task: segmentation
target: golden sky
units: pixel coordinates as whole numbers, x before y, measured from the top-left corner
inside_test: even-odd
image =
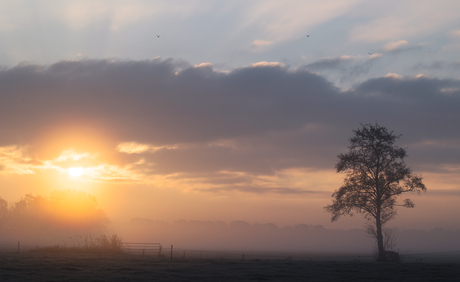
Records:
[[[399,143],[408,150],[407,164],[424,177],[429,192],[421,196],[413,195],[416,209],[400,210],[401,216],[392,222],[396,225],[424,228],[440,226],[456,228],[459,224],[450,215],[457,213],[458,182],[457,137],[455,132],[457,111],[448,105],[458,103],[458,94],[444,94],[443,89],[460,83],[423,77],[413,78],[386,77],[366,82],[351,91],[342,91],[332,86],[319,75],[303,70],[292,70],[278,64],[260,64],[226,73],[212,70],[212,66],[190,66],[178,72],[173,61],[157,60],[145,62],[97,61],[63,62],[47,67],[19,67],[2,71],[3,99],[13,105],[15,112],[6,107],[2,114],[4,134],[1,140],[0,152],[2,197],[12,203],[26,194],[47,196],[55,190],[72,189],[95,195],[100,206],[112,221],[126,221],[138,217],[172,222],[176,220],[242,220],[254,223],[272,222],[279,225],[320,224],[333,228],[363,227],[362,217],[340,219],[338,223],[330,223],[330,217],[322,208],[331,202],[331,193],[341,185],[344,175],[335,173],[334,168],[338,154],[347,150],[348,140],[361,121],[374,119],[403,135]],[[406,95],[406,88],[417,89],[423,85],[433,85],[424,95]],[[381,91],[382,83],[397,92],[387,96]]]
[[[339,153],[346,152],[352,132],[363,124],[376,122],[402,136],[397,143],[408,151],[407,165],[423,177],[429,192],[413,197],[416,209],[400,209],[399,216],[388,225],[412,228],[459,228],[460,170],[460,62],[459,1],[451,1],[351,1],[181,1],[181,6],[165,1],[136,1],[42,1],[33,6],[23,1],[2,1],[0,7],[0,197],[12,204],[26,194],[49,196],[55,190],[73,189],[95,195],[101,208],[112,221],[128,221],[135,216],[163,221],[187,220],[243,220],[252,223],[272,222],[281,226],[302,223],[323,225],[333,229],[363,227],[362,217],[344,218],[333,224],[322,208],[331,202],[331,193],[341,185],[344,175],[336,174],[334,168]]]

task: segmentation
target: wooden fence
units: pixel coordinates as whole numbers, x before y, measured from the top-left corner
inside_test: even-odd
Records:
[[[131,254],[137,254],[148,255],[161,256],[162,252],[162,247],[160,243],[139,243],[123,242],[122,245],[123,250]]]

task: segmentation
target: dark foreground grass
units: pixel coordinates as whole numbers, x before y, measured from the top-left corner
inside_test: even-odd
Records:
[[[223,260],[179,259],[171,263],[168,258],[163,258],[123,254],[63,253],[24,252],[19,254],[15,253],[0,253],[0,281],[460,281],[460,263],[387,263],[344,261],[339,262],[329,261],[273,260]]]

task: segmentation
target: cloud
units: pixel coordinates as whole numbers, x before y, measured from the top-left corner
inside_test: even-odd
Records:
[[[427,64],[421,63],[414,65],[413,69],[416,70],[424,69],[439,70],[460,70],[460,61],[434,61],[434,62]]]
[[[455,37],[460,37],[460,29],[456,29],[452,31],[451,30],[450,34]]]
[[[360,3],[360,7],[352,12],[356,14],[356,16],[367,19],[367,20],[357,24],[351,28],[350,34],[352,41],[382,42],[402,38],[419,37],[427,35],[434,35],[439,30],[454,23],[458,17],[456,11],[460,7],[458,2],[452,1],[447,1],[442,3],[413,1],[387,1],[378,3],[374,2],[364,3]]]
[[[368,54],[364,55],[353,56],[345,55],[339,57],[331,58],[324,58],[314,62],[304,65],[302,68],[316,72],[327,77],[334,75],[339,76],[335,80],[345,84],[350,84],[350,81],[355,81],[357,77],[363,76],[368,74],[376,62],[378,58],[382,56],[382,54],[373,54],[371,55]]]
[[[145,144],[139,144],[135,142],[125,142],[118,144],[117,149],[119,152],[131,154],[136,154],[148,152],[153,152],[164,149],[174,149],[178,147],[176,146],[152,146]]]
[[[124,143],[120,143],[117,147],[117,149],[119,152],[131,154],[136,153],[141,153],[150,150],[150,147],[147,145],[143,144],[139,144],[135,142],[122,142]]]
[[[316,70],[327,69],[334,69],[350,63],[357,60],[356,59],[356,58],[349,56],[339,56],[341,57],[331,58],[324,58],[312,63],[305,65],[305,68]]]
[[[213,70],[212,65],[193,66],[172,60],[123,61],[103,60],[64,61],[48,66],[23,64],[13,68],[0,70],[0,124],[2,131],[0,138],[2,172],[31,173],[44,169],[66,169],[70,166],[82,166],[94,181],[122,181],[154,183],[159,186],[201,191],[238,191],[294,194],[328,190],[328,186],[317,188],[323,181],[318,181],[315,187],[307,185],[304,178],[308,173],[301,170],[324,171],[323,180],[332,172],[337,154],[346,150],[352,131],[362,123],[376,122],[403,135],[400,145],[409,147],[410,160],[414,162],[413,169],[433,170],[435,166],[459,166],[458,145],[447,147],[441,145],[443,140],[460,140],[458,128],[460,97],[455,89],[460,89],[460,80],[440,79],[424,76],[400,76],[390,75],[367,80],[346,91],[340,90],[323,77],[306,69],[316,67],[330,68],[365,59],[350,57],[341,57],[294,69],[288,68],[279,63],[262,62],[225,73]],[[440,141],[433,146],[411,147],[425,140]],[[318,178],[313,172],[308,183]],[[336,178],[329,185],[336,185]]]
[[[138,175],[128,170],[117,165],[111,165],[97,160],[97,154],[83,153],[76,152],[72,150],[63,151],[56,159],[35,159],[31,157],[30,147],[10,146],[0,147],[0,173],[4,175],[18,174],[17,175],[35,174],[51,170],[56,171],[62,174],[68,174],[69,167],[77,167],[84,166],[83,172],[79,179],[83,181],[124,182],[134,182],[138,181]]]
[[[382,48],[381,51],[383,53],[397,54],[399,53],[411,51],[411,52],[418,51],[422,50],[426,44],[427,43],[420,43],[417,45],[409,45],[407,41],[405,40],[400,40],[398,41],[394,41],[386,43]]]
[[[375,59],[384,56],[382,54],[378,53],[375,53],[371,54],[369,58],[371,59]]]
[[[312,1],[306,1],[302,2],[289,0],[281,3],[277,1],[270,0],[266,1],[253,1],[248,5],[240,6],[241,10],[238,16],[239,20],[238,32],[241,33],[246,30],[257,29],[259,34],[265,34],[269,40],[280,41],[284,41],[305,36],[305,30],[310,30],[315,26],[340,16],[351,10],[358,1],[324,1],[320,2]]]
[[[402,49],[404,47],[407,45],[407,41],[405,40],[400,40],[398,41],[390,42],[386,43],[383,47],[383,50],[389,52]]]
[[[254,40],[251,45],[252,49],[255,50],[259,50],[264,47],[271,45],[275,42],[271,41],[263,40]]]
[[[56,2],[45,0],[32,6],[25,3],[15,1],[2,5],[3,11],[2,18],[6,18],[5,22],[16,22],[20,23],[17,27],[21,28],[30,21],[30,13],[34,12],[37,19],[42,21],[51,19],[54,21],[58,21],[72,30],[81,30],[95,25],[99,22],[104,22],[108,24],[112,32],[141,21],[151,18],[159,19],[157,18],[167,17],[173,13],[176,17],[185,17],[203,8],[197,7],[195,3],[183,3],[183,5],[168,5],[166,1],[158,1],[154,2],[144,1],[116,2],[105,0],[96,2],[84,0],[77,1],[73,0],[62,2]],[[15,12],[13,18],[11,11]],[[2,29],[0,24],[0,30]]]
[[[1,168],[0,172],[3,174],[12,174],[10,173],[22,175],[27,174],[32,174],[34,173],[32,169],[37,163],[40,164],[40,162],[28,157],[26,153],[27,149],[26,147],[12,146],[7,146],[3,147],[0,147],[0,162]]]
[[[448,94],[452,94],[460,92],[460,88],[456,87],[451,87],[449,88],[442,88],[440,91],[440,92]]]
[[[251,65],[251,67],[284,67],[284,64],[283,64],[279,62],[274,62],[260,61],[262,62],[258,62]]]
[[[73,150],[63,151],[62,154],[54,161],[59,162],[61,162],[69,160],[76,161],[89,157],[89,153],[79,153],[73,151]]]
[[[386,78],[391,78],[396,79],[402,77],[398,74],[394,73],[389,73],[384,76]]]

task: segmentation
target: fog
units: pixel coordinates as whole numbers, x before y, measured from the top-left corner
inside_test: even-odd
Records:
[[[290,252],[340,254],[370,254],[374,252],[374,239],[369,237],[364,229],[327,229],[320,225],[299,224],[292,226],[278,226],[272,223],[250,223],[243,221],[233,221],[229,223],[218,221],[190,221],[180,220],[169,223],[141,218],[133,218],[130,222],[114,224],[119,235],[127,242],[158,242],[167,247],[172,244],[178,248],[197,250],[257,251]],[[394,250],[404,254],[412,254],[432,252],[446,252],[460,249],[460,243],[458,239],[460,235],[460,230],[448,230],[440,228],[426,230],[390,228],[396,240]]]
[[[104,212],[97,207],[97,199],[92,195],[80,191],[72,190],[56,190],[48,197],[37,195],[28,194],[23,196],[20,200],[10,205],[0,197],[0,241],[4,246],[19,241],[24,245],[31,246],[77,245],[81,243],[79,241],[88,236],[96,236],[106,231],[109,221]]]
[[[160,243],[165,249],[174,244],[175,248],[200,251],[226,251],[289,252],[323,254],[372,254],[375,250],[375,240],[367,235],[365,229],[328,229],[320,225],[301,223],[295,225],[281,226],[271,223],[250,223],[240,220],[228,222],[218,221],[179,220],[168,222],[137,217],[125,222],[107,218],[104,212],[98,206],[96,198],[90,194],[74,190],[56,190],[49,197],[27,194],[18,201],[11,204],[0,198],[0,245],[5,246],[14,246],[18,240],[22,245],[30,247],[59,245],[66,246],[80,246],[85,239],[93,240],[102,234],[109,235],[116,234],[126,243]],[[439,228],[428,230],[389,228],[395,239],[392,249],[403,254],[432,253],[460,250],[460,230],[451,230]]]

